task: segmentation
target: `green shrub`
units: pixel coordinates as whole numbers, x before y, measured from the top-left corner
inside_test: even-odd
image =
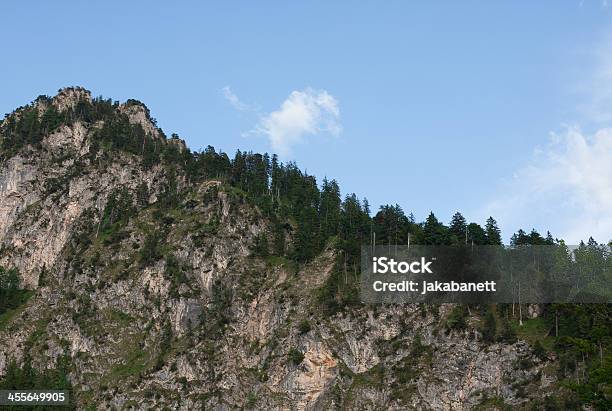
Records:
[[[141,249],[139,253],[139,260],[141,267],[145,267],[149,265],[160,258],[161,258],[160,245],[160,241],[158,233],[154,232],[149,234],[148,234]]]
[[[512,343],[516,342],[517,338],[516,332],[509,321],[503,317],[502,318],[501,330],[500,334],[499,339],[502,342],[513,344]]]
[[[541,360],[545,359],[547,355],[546,351],[542,344],[541,344],[540,340],[537,340],[534,345],[533,350],[534,355]]]
[[[294,348],[293,348],[289,350],[288,355],[287,355],[289,360],[292,364],[297,365],[301,364],[304,358],[304,354],[298,350]]]
[[[467,325],[466,320],[468,313],[466,305],[456,305],[451,312],[448,317],[446,322],[446,326],[447,330],[461,330],[465,329]]]
[[[257,397],[255,393],[254,392],[250,392],[247,397],[245,405],[246,408],[254,408],[257,402]]]
[[[32,294],[32,292],[25,290],[19,288],[19,275],[17,269],[11,269],[7,270],[0,266],[0,315],[7,311],[18,307],[25,303],[29,299]]]
[[[269,246],[267,237],[265,233],[261,233],[255,237],[254,242],[252,249],[253,256],[263,257],[267,257],[269,254]]]
[[[301,321],[298,326],[298,330],[300,334],[304,334],[308,333],[311,329],[311,326],[309,321],[305,319]]]

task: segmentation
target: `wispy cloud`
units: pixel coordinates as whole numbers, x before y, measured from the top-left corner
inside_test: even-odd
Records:
[[[224,86],[221,90],[223,97],[236,109],[240,111],[246,111],[251,109],[251,107],[240,100],[237,95],[233,92],[229,86]]]
[[[489,203],[482,214],[499,216],[505,227],[529,229],[541,222],[552,223],[553,234],[571,243],[575,243],[591,236],[602,243],[612,240],[612,128],[604,128],[591,135],[586,135],[577,127],[568,127],[563,133],[551,135],[548,145],[537,149],[528,164],[516,172],[513,177],[503,186],[497,199]]]
[[[528,230],[534,228],[542,230],[550,229],[553,235],[573,243],[593,237],[600,242],[612,241],[612,42],[612,36],[608,35],[595,47],[583,50],[581,57],[582,71],[574,86],[578,92],[574,101],[576,112],[588,129],[597,131],[585,133],[578,125],[566,126],[561,133],[552,133],[547,143],[542,147],[538,147],[513,176],[500,184],[494,198],[479,212],[480,216],[492,215],[499,219],[507,235],[521,228]]]
[[[251,111],[257,115],[258,121],[254,128],[243,134],[244,136],[261,135],[266,136],[269,140],[273,150],[282,155],[290,155],[292,149],[296,144],[304,142],[307,137],[322,134],[337,136],[343,131],[340,122],[340,113],[338,100],[325,90],[317,90],[309,88],[299,91],[294,91],[283,101],[278,110],[263,114],[249,105],[242,102],[228,85],[222,89],[223,97],[236,109],[240,111]]]
[[[252,132],[256,134],[261,134],[267,136],[273,149],[281,154],[289,154],[294,145],[303,141],[309,135],[325,134],[336,136],[341,133],[339,104],[337,99],[325,90],[316,90],[308,88],[301,91],[293,91],[281,105],[279,109],[261,117],[259,122]]]

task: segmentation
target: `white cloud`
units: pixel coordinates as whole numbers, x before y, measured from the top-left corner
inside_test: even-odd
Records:
[[[221,89],[224,98],[236,109],[240,111],[245,111],[250,110],[250,106],[242,102],[238,97],[231,89],[229,86],[226,86]]]
[[[500,196],[488,205],[482,214],[498,216],[506,228],[515,231],[519,228],[529,229],[533,227],[543,229],[550,228],[554,235],[574,244],[591,236],[600,242],[606,242],[612,239],[612,128],[601,129],[591,136],[587,136],[578,127],[569,127],[561,134],[552,134],[548,146],[536,150],[530,162],[516,173],[511,180],[506,183]]]
[[[537,148],[526,164],[509,179],[501,184],[496,197],[479,213],[481,217],[493,214],[501,223],[505,233],[509,235],[521,228],[528,230],[534,227],[544,233],[549,229],[554,236],[565,239],[569,243],[576,243],[591,236],[600,242],[612,241],[612,127],[612,36],[609,32],[596,47],[583,49],[580,55],[582,72],[574,85],[577,92],[576,109],[583,115],[581,119],[590,129],[599,130],[593,133],[585,133],[577,126],[568,127],[560,134],[552,134],[546,146]]]
[[[303,141],[306,136],[324,133],[335,136],[339,135],[341,131],[339,107],[338,100],[324,90],[316,90],[309,88],[302,91],[293,91],[281,105],[279,109],[268,114],[261,116],[259,122],[250,134],[261,134],[267,136],[274,150],[283,155],[289,154],[294,145]]]

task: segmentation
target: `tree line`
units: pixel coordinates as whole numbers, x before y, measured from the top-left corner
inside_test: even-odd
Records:
[[[384,205],[372,212],[367,198],[360,199],[353,193],[342,196],[338,181],[325,178],[320,182],[292,162],[281,163],[276,155],[238,151],[231,157],[209,145],[202,151],[192,151],[175,143],[180,139],[175,133],[168,139],[160,129],[157,139],[120,112],[118,102],[100,97],[90,100],[81,100],[73,107],[60,112],[50,104],[50,98],[41,95],[36,101],[48,107],[41,113],[36,104],[23,107],[5,118],[0,129],[0,158],[8,158],[26,146],[39,147],[43,137],[63,125],[81,121],[96,125],[90,152],[91,159],[110,158],[117,151],[131,154],[147,168],[159,164],[165,169],[166,181],[157,205],[166,210],[178,206],[186,191],[200,182],[211,179],[220,180],[240,191],[272,222],[272,229],[255,240],[254,251],[259,256],[275,255],[291,259],[299,265],[307,263],[328,246],[336,250],[335,266],[316,296],[321,306],[329,315],[348,306],[359,304],[358,285],[361,246],[365,244],[476,245],[502,245],[502,236],[496,220],[490,216],[483,225],[468,221],[457,211],[446,225],[432,211],[423,222],[418,222],[398,205]],[[569,379],[570,385],[586,403],[602,404],[602,384],[611,380],[612,358],[609,353],[611,326],[609,305],[552,304],[545,307],[543,318],[549,326],[561,364],[560,377]],[[521,229],[511,237],[511,247],[554,246],[560,252],[553,261],[555,272],[604,270],[603,274],[611,272],[610,245],[598,244],[593,238],[581,243],[571,256],[564,242],[553,238],[549,231],[545,236],[534,230],[528,232]],[[119,190],[111,196],[96,231],[112,239],[135,211],[133,206],[146,207],[148,203],[148,188],[141,185],[134,194]],[[23,304],[27,292],[19,290],[17,271],[0,269],[0,314]],[[490,341],[500,338],[510,341],[514,338],[509,322],[511,307],[501,304],[498,309],[505,321],[499,328],[496,324],[496,316],[487,311],[484,320],[484,339]],[[140,255],[141,265],[158,258],[157,244],[152,236],[147,241]],[[470,307],[458,306],[448,320],[450,329],[460,328]],[[136,100],[130,100],[125,104],[142,106],[150,120],[155,123],[145,106]],[[20,380],[24,371],[11,367],[12,379]],[[179,190],[178,179],[187,181],[187,190]]]

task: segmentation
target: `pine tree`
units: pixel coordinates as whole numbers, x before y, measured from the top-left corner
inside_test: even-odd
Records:
[[[529,244],[532,245],[544,245],[546,244],[546,240],[534,229],[533,228],[529,235]]]
[[[6,370],[4,378],[0,382],[0,388],[9,390],[20,389],[24,389],[21,377],[21,371],[14,360],[9,362]]]
[[[485,316],[484,323],[483,327],[481,331],[482,332],[483,340],[488,343],[492,343],[495,339],[497,328],[496,320],[493,311],[489,307]]]
[[[445,245],[449,243],[448,229],[444,225],[438,221],[433,212],[430,212],[423,226],[423,238],[424,244],[431,245]]]
[[[500,341],[504,342],[512,344],[512,343],[516,342],[516,333],[511,324],[505,317],[502,317],[501,322]]]
[[[306,207],[301,210],[297,220],[298,224],[295,240],[295,244],[294,257],[297,262],[306,262],[312,259],[320,250],[320,243],[317,226],[317,210],[311,207]]]
[[[253,255],[261,257],[267,257],[269,254],[269,248],[268,241],[266,233],[263,232],[255,237],[253,247]]]
[[[406,236],[410,228],[410,224],[401,207],[397,204],[393,206],[388,205],[381,206],[379,211],[374,218],[376,236],[378,244],[404,244],[406,241]]]
[[[273,249],[274,254],[280,256],[284,256],[285,252],[285,235],[284,231],[283,226],[279,221],[275,221],[274,226],[274,238]]]
[[[462,244],[466,242],[467,224],[466,220],[461,213],[457,212],[453,216],[449,228],[449,232],[452,237],[451,241],[456,244]]]
[[[485,232],[486,230],[487,243],[491,245],[502,245],[501,232],[498,226],[496,221],[493,217],[489,217],[486,221]]]
[[[479,224],[475,223],[470,223],[467,228],[468,232],[468,243],[476,245],[484,245],[488,244],[488,239],[485,231]]]
[[[336,235],[338,232],[340,219],[340,211],[341,203],[339,186],[335,180],[328,181],[325,177],[322,184],[319,216],[321,231],[321,241],[324,241],[331,236]]]
[[[526,234],[524,230],[520,229],[519,229],[517,233],[513,234],[511,238],[511,245],[517,247],[515,246],[520,246],[524,245],[529,244],[529,238]]]

